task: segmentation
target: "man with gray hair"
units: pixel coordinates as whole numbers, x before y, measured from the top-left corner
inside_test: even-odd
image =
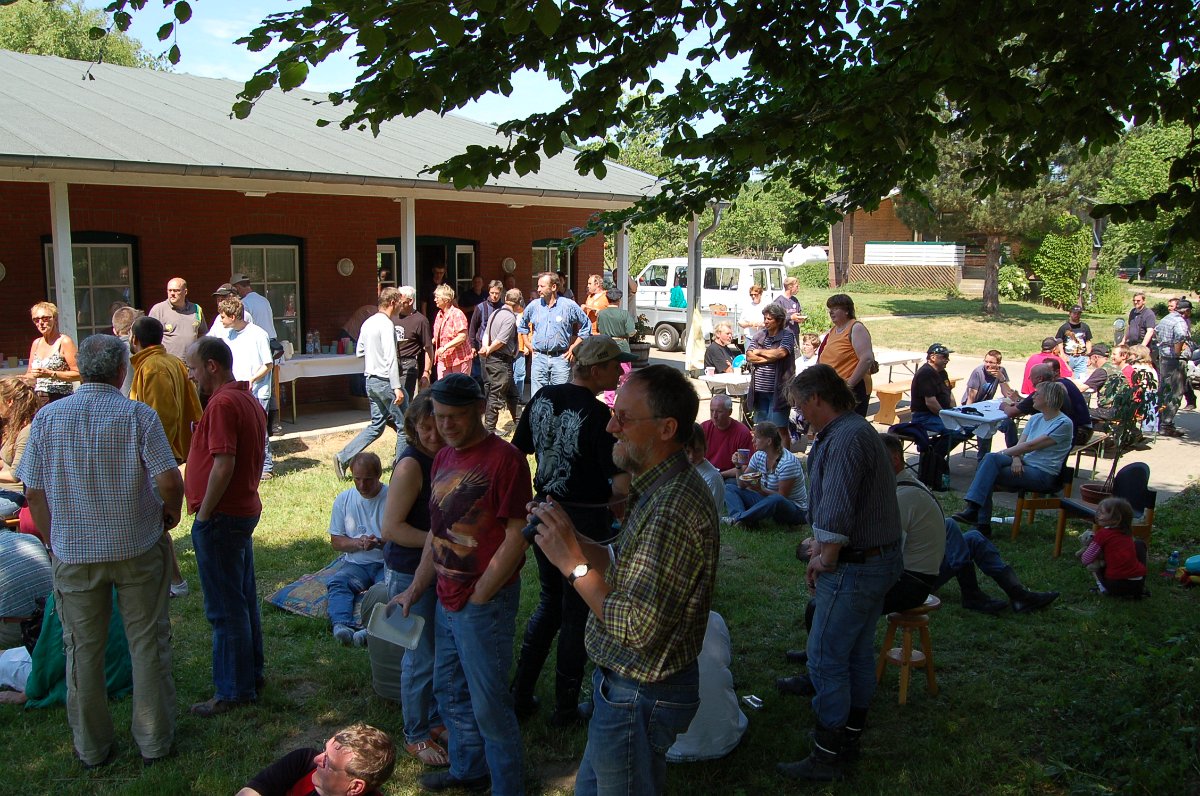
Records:
[[[728,394],[715,394],[710,400],[710,420],[704,421],[701,425],[707,440],[705,458],[721,472],[723,478],[732,479],[738,475],[734,456],[738,450],[744,449],[748,451],[752,448],[752,435],[748,427],[743,423],[734,421],[732,416],[733,406],[732,400]],[[746,462],[739,462],[744,466]]]
[[[131,331],[133,323],[139,318],[145,315],[144,311],[127,305],[116,308],[112,315],[112,322],[113,334],[119,338],[128,345],[131,345],[132,335]],[[133,367],[127,369],[125,379],[120,388],[121,393],[128,398],[132,385]]]
[[[166,532],[179,523],[183,488],[181,476],[159,417],[149,406],[123,398],[118,389],[129,367],[129,346],[113,335],[91,335],[79,346],[78,365],[83,384],[73,395],[44,407],[35,417],[26,453],[15,472],[24,484],[33,520],[51,545],[55,596],[64,632],[68,716],[77,756],[86,769],[104,765],[116,756],[105,682],[105,654],[114,588],[124,621],[133,672],[132,735],[147,764],[170,754],[175,728],[175,688],[173,679],[168,594],[171,569],[171,541]]]
[[[429,387],[430,376],[434,362],[434,350],[429,319],[415,308],[416,290],[410,286],[400,286],[399,290],[399,301],[395,326],[397,354],[401,381],[407,394],[410,398],[416,395],[418,390]]]
[[[513,364],[518,352],[517,323],[516,314],[523,297],[519,290],[513,289],[505,292],[503,304],[487,313],[487,319],[481,331],[478,353],[483,369],[487,398],[485,417],[485,425],[489,432],[495,432],[501,408],[507,408],[514,423],[519,419],[518,398],[513,376]],[[498,280],[493,282],[489,290],[489,296],[498,296],[500,291]],[[476,307],[476,314],[480,314],[480,308],[489,307],[490,298]]]

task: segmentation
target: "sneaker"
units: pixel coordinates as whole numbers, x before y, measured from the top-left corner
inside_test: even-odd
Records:
[[[189,593],[189,586],[187,581],[184,580],[178,583],[171,583],[169,589],[169,596],[173,598],[185,596]]]
[[[345,470],[345,466],[341,461],[337,454],[335,454],[332,459],[334,470],[338,480],[346,480]]]
[[[348,626],[341,624],[336,624],[332,630],[332,634],[342,645],[351,646],[354,642],[354,631]]]
[[[736,521],[734,517],[730,516],[724,516],[720,518],[721,524],[728,525],[735,525]]]
[[[273,480],[274,476],[273,472],[268,471],[264,471],[260,477],[260,481],[264,481]]]
[[[366,646],[368,633],[367,630],[365,628],[357,630],[353,633],[352,644],[355,647],[362,647]]]

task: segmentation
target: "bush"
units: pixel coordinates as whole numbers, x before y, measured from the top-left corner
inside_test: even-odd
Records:
[[[801,286],[812,288],[818,288],[825,289],[829,288],[828,264],[827,260],[811,260],[788,269],[788,275],[795,277],[799,280]]]
[[[1024,269],[1019,265],[1012,263],[1006,263],[1000,267],[998,275],[998,288],[1000,297],[1009,300],[1023,300],[1028,296],[1030,289]]]
[[[1074,216],[1065,213],[1054,223],[1054,231],[1047,234],[1033,259],[1033,269],[1043,282],[1042,300],[1059,307],[1068,307],[1077,302],[1081,280],[1090,261],[1092,241],[1091,231],[1082,226]]]
[[[1092,281],[1091,288],[1093,294],[1094,306],[1088,309],[1103,314],[1123,314],[1126,308],[1127,300],[1127,294],[1116,274],[1110,270],[1101,270]]]

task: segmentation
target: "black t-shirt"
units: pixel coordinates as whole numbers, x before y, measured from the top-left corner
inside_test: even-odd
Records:
[[[732,366],[732,358],[740,353],[735,350],[728,349],[715,342],[711,342],[706,349],[704,360],[704,367],[714,367],[715,373],[724,373],[729,371]]]
[[[911,385],[911,404],[915,412],[929,412],[926,402],[927,397],[935,398],[941,408],[953,408],[953,401],[949,379],[945,371],[940,371],[931,364],[927,363],[916,372]]]
[[[397,460],[397,466],[402,459],[411,458],[419,465],[422,475],[422,485],[405,520],[410,526],[427,531],[431,528],[429,505],[431,494],[431,471],[433,459],[410,444],[402,452]],[[422,554],[422,548],[407,547],[388,541],[384,547],[384,556],[387,567],[394,571],[406,574],[415,573]]]
[[[1064,347],[1067,342],[1067,338],[1066,334],[1068,330],[1074,334],[1076,339],[1080,344],[1084,344],[1093,339],[1093,335],[1087,323],[1082,321],[1077,325],[1071,324],[1069,321],[1062,324],[1056,334],[1056,338],[1064,342]],[[1083,350],[1081,350],[1077,355],[1083,355]]]
[[[610,418],[609,408],[584,387],[568,383],[541,388],[521,415],[512,443],[525,454],[536,454],[537,464],[534,480],[535,493],[559,499],[579,531],[594,539],[608,538],[611,526],[611,514],[604,506],[611,496],[610,479],[619,471],[611,459],[615,438],[605,430]]]
[[[419,312],[415,311],[405,316],[399,318],[394,322],[398,330],[397,351],[398,356],[405,358],[418,358],[424,350],[426,345],[431,342],[432,337],[430,325],[428,319]]]

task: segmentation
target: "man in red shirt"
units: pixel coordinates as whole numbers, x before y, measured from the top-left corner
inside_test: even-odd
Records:
[[[369,725],[358,723],[342,730],[326,741],[323,750],[308,747],[297,749],[278,759],[257,774],[236,796],[377,796],[380,786],[390,779],[395,764],[395,749],[391,738],[385,733]]]
[[[732,400],[727,394],[715,394],[710,401],[710,413],[711,419],[701,424],[706,436],[707,444],[705,458],[719,470],[723,478],[735,478],[737,474],[732,458],[738,449],[752,449],[752,436],[750,430],[743,423],[732,421]]]
[[[526,456],[515,447],[487,430],[483,422],[484,396],[476,380],[465,374],[448,374],[431,387],[437,429],[447,444],[435,457],[432,469],[430,508],[431,528],[420,564],[410,587],[394,598],[407,616],[409,608],[436,579],[437,601],[434,690],[449,732],[450,769],[421,776],[421,788],[434,791],[456,788],[478,789],[490,783],[493,795],[508,796],[524,793],[522,742],[508,681],[520,592],[519,572],[528,545],[521,533],[533,493]]]
[[[1058,366],[1060,378],[1071,378],[1073,374],[1066,362],[1058,353],[1058,348],[1061,344],[1060,340],[1054,337],[1047,337],[1041,343],[1041,352],[1030,357],[1026,363],[1021,392],[1027,396],[1033,393],[1035,385],[1031,379],[1031,374],[1034,367],[1045,362],[1050,362]]]
[[[188,373],[208,401],[192,438],[185,475],[185,494],[189,511],[195,515],[192,536],[207,617],[213,628],[213,660],[214,698],[192,705],[191,713],[207,718],[255,701],[263,682],[263,647],[254,569],[252,535],[263,509],[257,491],[263,467],[266,419],[259,402],[251,393],[247,382],[233,380],[233,353],[223,340],[207,336],[187,351]]]

